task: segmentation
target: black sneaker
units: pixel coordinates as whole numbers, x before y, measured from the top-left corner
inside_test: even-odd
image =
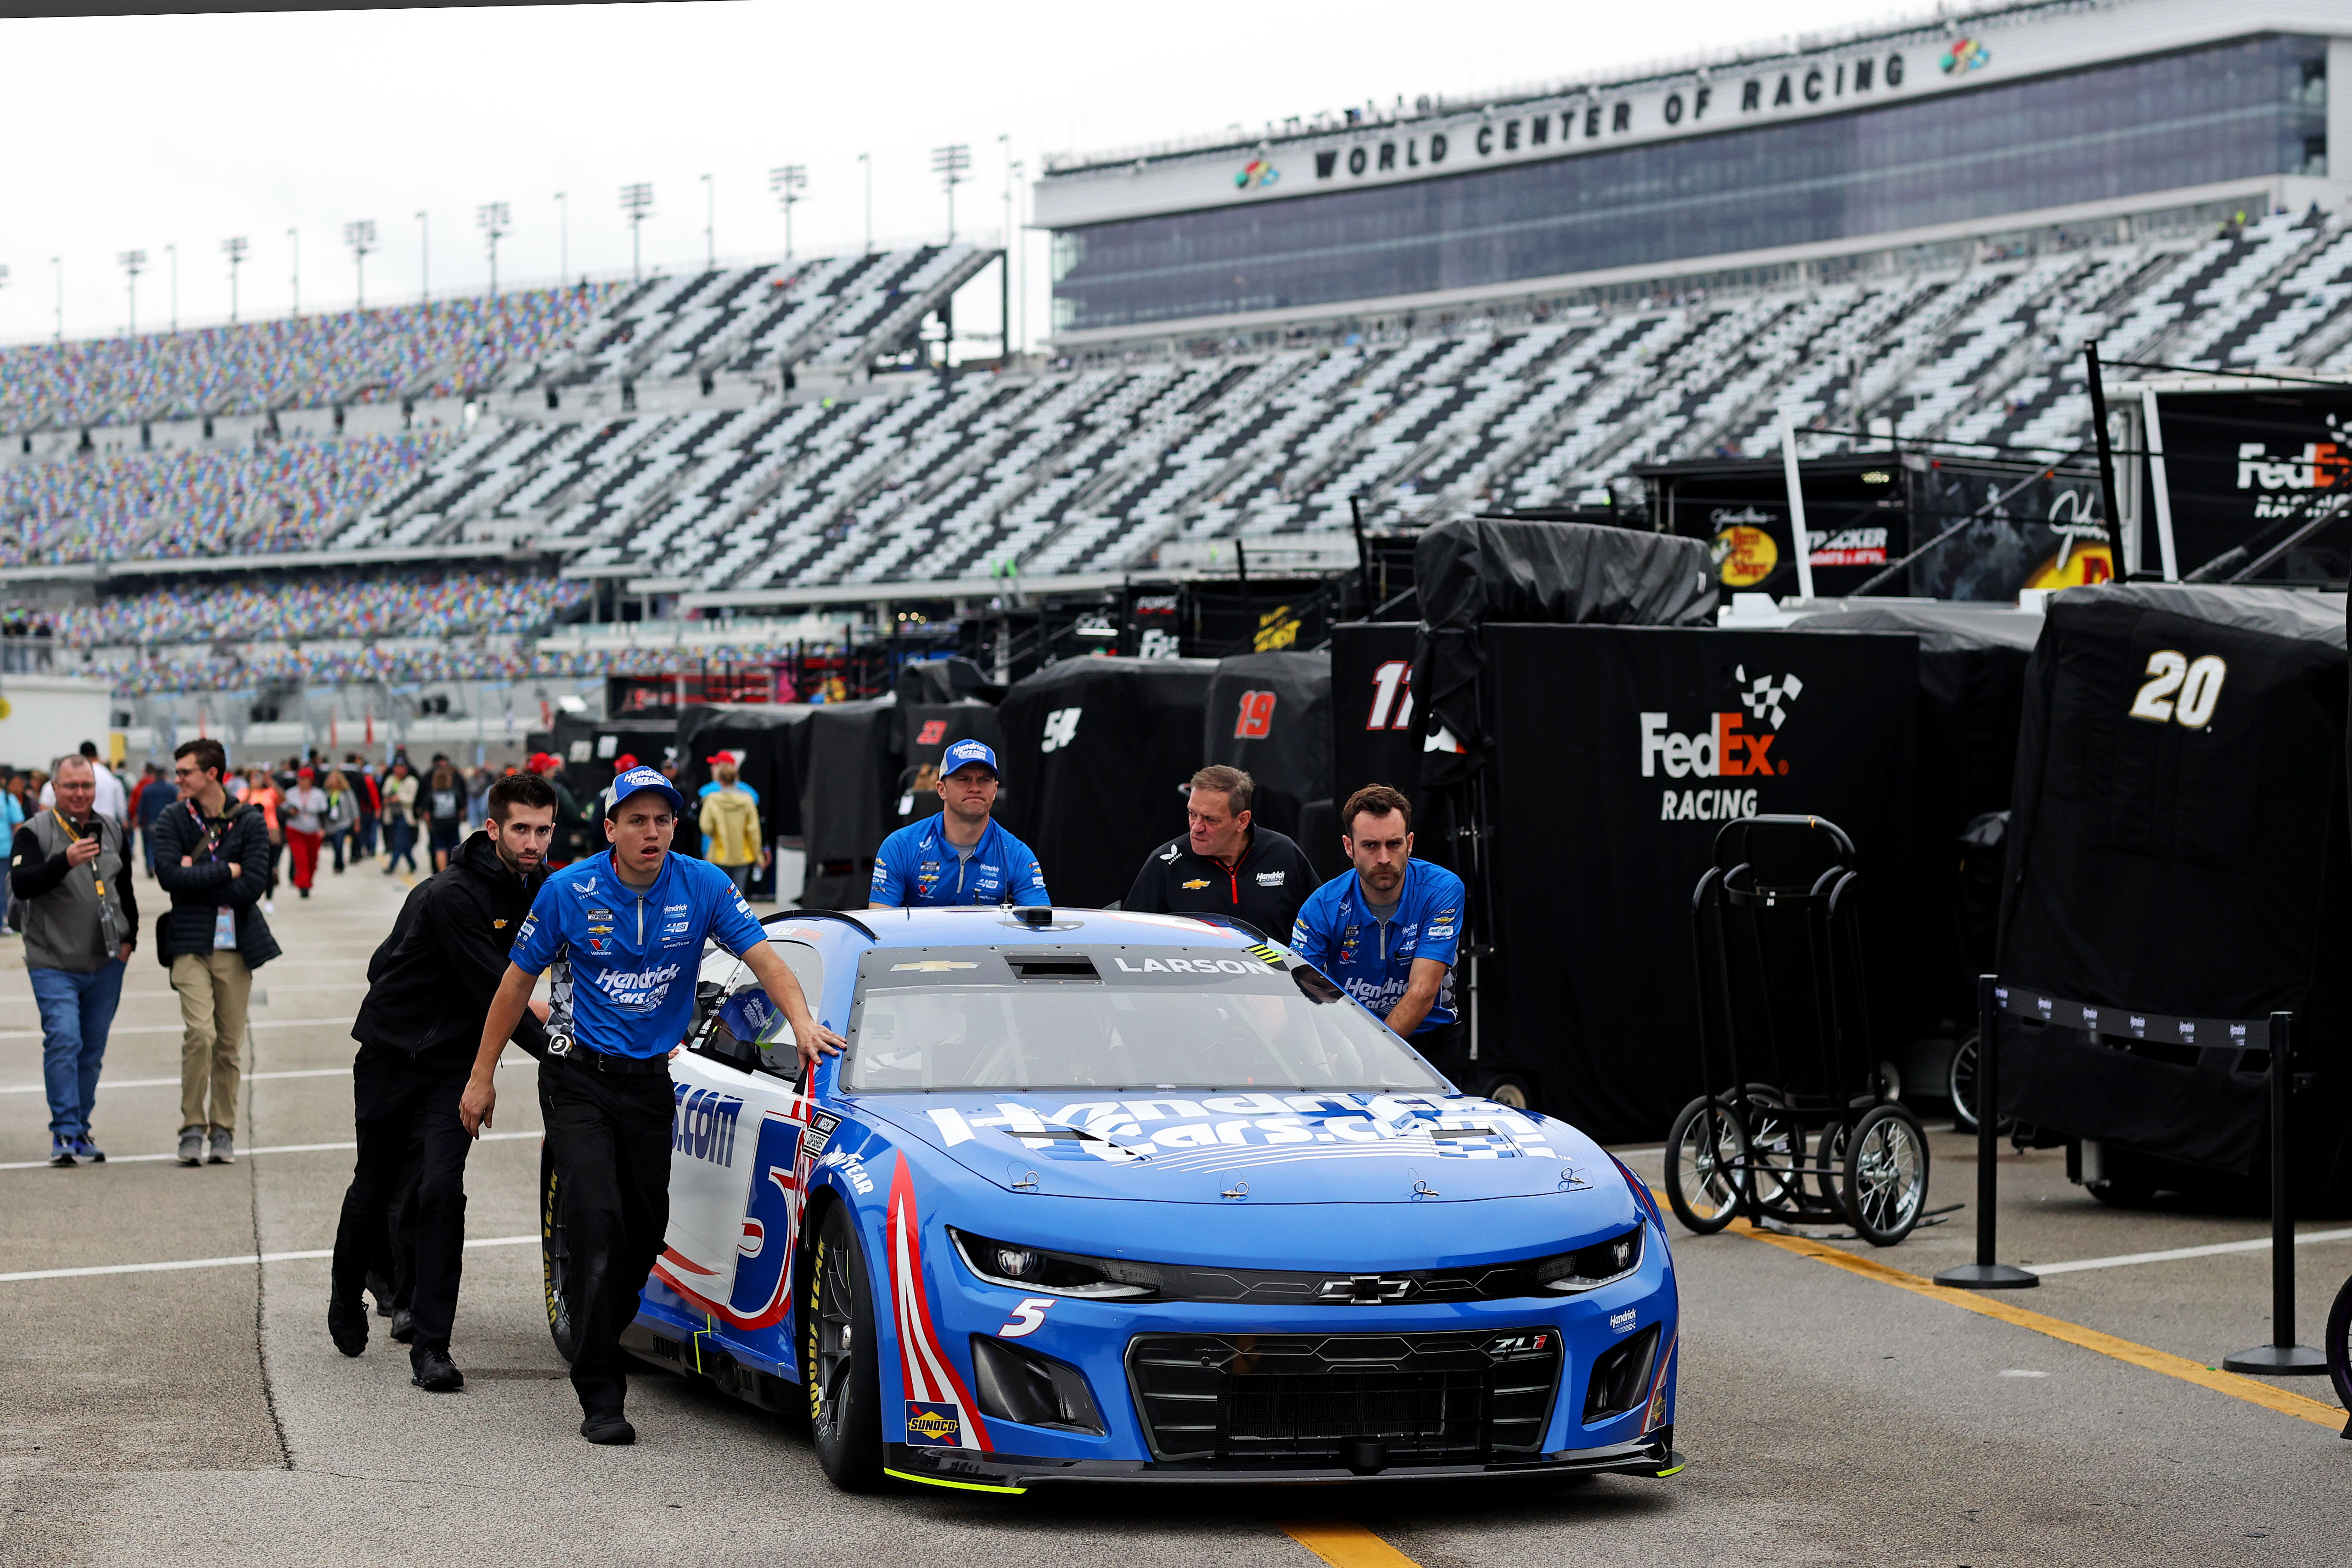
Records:
[[[394,1312],[394,1286],[391,1277],[382,1274],[371,1274],[366,1279],[365,1289],[374,1300],[375,1316],[390,1318]]]
[[[413,1347],[411,1352],[414,1385],[433,1392],[452,1392],[461,1388],[466,1379],[451,1360],[445,1345],[418,1344]]]
[[[415,1343],[415,1331],[413,1314],[409,1309],[398,1308],[393,1312],[390,1336],[394,1342],[411,1344]]]
[[[72,1140],[72,1150],[77,1159],[89,1163],[104,1163],[107,1158],[104,1152],[97,1147],[90,1134],[85,1132]]]
[[[581,1435],[591,1443],[607,1446],[627,1446],[635,1443],[635,1434],[634,1427],[619,1411],[589,1414],[581,1425]]]
[[[369,1321],[364,1302],[356,1296],[338,1294],[331,1297],[327,1316],[329,1331],[337,1349],[347,1357],[357,1357],[363,1352],[369,1339]]]

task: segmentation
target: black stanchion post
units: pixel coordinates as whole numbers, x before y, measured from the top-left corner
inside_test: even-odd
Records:
[[[1979,1062],[1976,1081],[1976,1110],[1979,1136],[1977,1256],[1973,1263],[1941,1271],[1933,1278],[1937,1285],[1971,1289],[2019,1289],[2039,1286],[2038,1275],[1996,1261],[1998,1177],[1997,1165],[2000,1112],[1995,976],[1982,973],[1978,982]]]
[[[2269,1023],[2270,1062],[2269,1068],[2273,1311],[2273,1330],[2272,1342],[2227,1356],[2222,1364],[2225,1371],[2268,1375],[2316,1375],[2327,1373],[2326,1355],[2320,1350],[2296,1343],[2293,1216],[2289,1188],[2288,1131],[2292,1048],[2290,1012],[2273,1012]]]

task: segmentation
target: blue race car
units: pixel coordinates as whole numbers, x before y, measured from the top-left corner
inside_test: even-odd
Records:
[[[1463,1095],[1319,972],[1255,936],[1194,919],[1080,910],[970,908],[772,916],[765,928],[824,1021],[850,1042],[803,1082],[781,1021],[740,963],[713,950],[701,963],[697,1025],[679,1057],[667,1245],[624,1342],[636,1354],[772,1409],[806,1402],[821,1466],[836,1485],[865,1489],[886,1478],[1000,1492],[1086,1480],[1284,1481],[1595,1472],[1672,1475],[1678,1302],[1662,1217],[1633,1175],[1566,1123]],[[549,1173],[542,1205],[551,1327],[564,1350],[562,1194]]]

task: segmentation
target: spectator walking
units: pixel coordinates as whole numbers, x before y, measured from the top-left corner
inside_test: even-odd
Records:
[[[347,845],[357,819],[358,801],[346,773],[337,770],[329,773],[325,784],[328,805],[325,822],[325,839],[333,853],[333,871],[338,875],[344,873]]]
[[[740,784],[735,765],[722,761],[714,767],[714,788],[701,795],[698,824],[707,844],[707,858],[727,874],[740,894],[744,891],[754,868],[764,866],[766,859],[756,798]]]
[[[300,899],[310,898],[331,805],[327,793],[318,787],[313,768],[306,766],[299,769],[295,786],[284,802],[284,829],[292,864],[292,879]]]
[[[254,767],[247,774],[247,786],[242,802],[261,811],[267,836],[266,865],[268,880],[258,906],[264,914],[274,913],[274,894],[279,880],[278,859],[285,844],[280,809],[283,797],[267,768]]]
[[[353,834],[353,859],[358,860],[372,858],[375,853],[382,806],[377,772],[373,767],[363,763],[357,752],[346,752],[344,773],[352,784],[357,815]]]
[[[487,767],[478,766],[465,771],[464,776],[467,792],[465,820],[467,824],[478,823],[484,819],[487,810],[487,797],[493,782],[493,774]]]
[[[446,757],[437,759],[419,798],[427,825],[432,859],[436,872],[446,868],[463,832],[467,796],[465,784]]]
[[[594,851],[588,840],[588,826],[583,806],[564,779],[564,766],[560,759],[547,752],[532,758],[530,771],[543,774],[557,795],[557,816],[555,836],[550,858],[551,868],[555,868]]]
[[[183,1018],[183,1100],[177,1153],[182,1165],[232,1163],[236,1100],[252,972],[280,952],[258,906],[268,884],[271,848],[262,811],[253,804],[229,802],[223,784],[227,763],[219,742],[207,738],[184,743],[174,751],[174,777],[182,799],[158,820],[158,880],[172,898],[172,910],[159,928],[159,960],[169,967]]]
[[[416,832],[415,815],[420,784],[412,772],[404,755],[394,759],[383,788],[383,818],[386,837],[386,865],[383,875],[393,875],[404,858],[411,874],[417,870],[414,852]]]
[[[13,846],[16,831],[26,820],[20,794],[21,779],[11,767],[0,766],[0,831]],[[11,895],[8,878],[0,877],[0,929],[14,931],[17,923],[11,919]]]
[[[99,815],[110,818],[120,826],[127,825],[130,817],[127,791],[121,782],[100,759],[95,742],[83,741],[76,753],[89,763],[96,782],[95,809]],[[44,783],[37,800],[41,808],[47,809],[56,805],[54,784],[53,781]]]
[[[163,769],[151,766],[149,777],[139,792],[133,806],[141,838],[142,857],[151,879],[155,875],[154,826],[161,814],[178,797],[176,787]]]
[[[128,958],[135,947],[138,914],[129,870],[131,859],[121,823],[95,811],[95,764],[77,754],[61,760],[56,772],[54,805],[14,830],[9,886],[25,905],[22,923],[26,962],[42,1022],[44,1083],[50,1112],[51,1165],[104,1162],[89,1126],[100,1069]]]

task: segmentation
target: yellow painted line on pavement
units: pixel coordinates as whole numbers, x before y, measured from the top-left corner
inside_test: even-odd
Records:
[[[2273,1386],[2255,1378],[2221,1371],[2186,1358],[2015,1306],[1991,1293],[1951,1289],[1893,1267],[1811,1239],[1761,1230],[1740,1219],[1729,1230],[1850,1273],[2023,1328],[2131,1364],[2336,1431],[2344,1428],[2347,1412],[2332,1405]]]
[[[1285,1532],[1334,1568],[1420,1568],[1413,1561],[1362,1525],[1338,1521],[1288,1522],[1281,1526]]]

